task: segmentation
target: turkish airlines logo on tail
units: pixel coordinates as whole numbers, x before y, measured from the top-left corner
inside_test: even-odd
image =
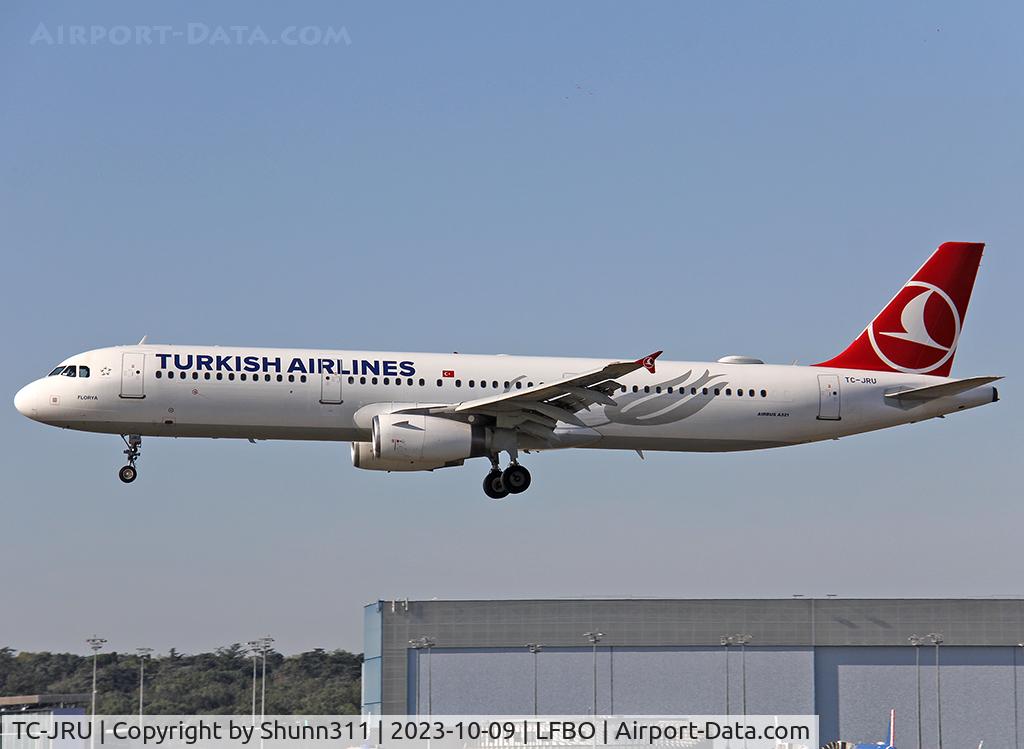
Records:
[[[875,353],[891,368],[905,373],[926,374],[944,365],[954,354],[960,333],[962,321],[956,306],[951,297],[939,287],[923,281],[910,281],[868,328],[868,336]]]

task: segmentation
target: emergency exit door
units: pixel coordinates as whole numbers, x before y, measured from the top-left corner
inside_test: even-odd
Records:
[[[337,374],[323,372],[321,383],[321,395],[320,402],[324,404],[338,404],[342,403],[342,376]]]
[[[122,358],[121,387],[121,398],[144,398],[144,380],[145,372],[144,368],[145,354],[141,353],[123,353]]]
[[[839,375],[818,375],[819,387],[819,411],[818,420],[837,420],[841,418],[840,411],[841,401],[839,379]]]

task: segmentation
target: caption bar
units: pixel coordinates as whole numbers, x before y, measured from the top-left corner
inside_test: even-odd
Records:
[[[819,745],[817,716],[590,716],[262,716],[151,716],[11,714],[2,717],[3,749],[226,749],[337,749],[344,747],[411,749],[443,749],[598,746],[615,747],[747,747],[751,749],[814,749]]]

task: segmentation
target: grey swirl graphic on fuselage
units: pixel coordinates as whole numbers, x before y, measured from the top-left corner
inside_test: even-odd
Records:
[[[668,424],[690,417],[708,405],[714,397],[712,389],[705,395],[702,388],[725,375],[721,374],[712,375],[708,369],[692,382],[686,382],[692,374],[691,370],[678,377],[656,384],[651,391],[660,386],[662,392],[640,393],[629,393],[618,397],[616,406],[605,406],[603,412],[608,421],[601,424],[594,424],[590,426],[602,426],[613,423],[635,426]],[[715,386],[720,388],[729,384],[725,381],[715,381]],[[668,387],[674,388],[672,393],[667,392]]]

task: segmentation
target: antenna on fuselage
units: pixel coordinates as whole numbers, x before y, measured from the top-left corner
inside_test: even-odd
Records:
[[[147,343],[148,335],[144,335],[137,345],[143,345]]]

